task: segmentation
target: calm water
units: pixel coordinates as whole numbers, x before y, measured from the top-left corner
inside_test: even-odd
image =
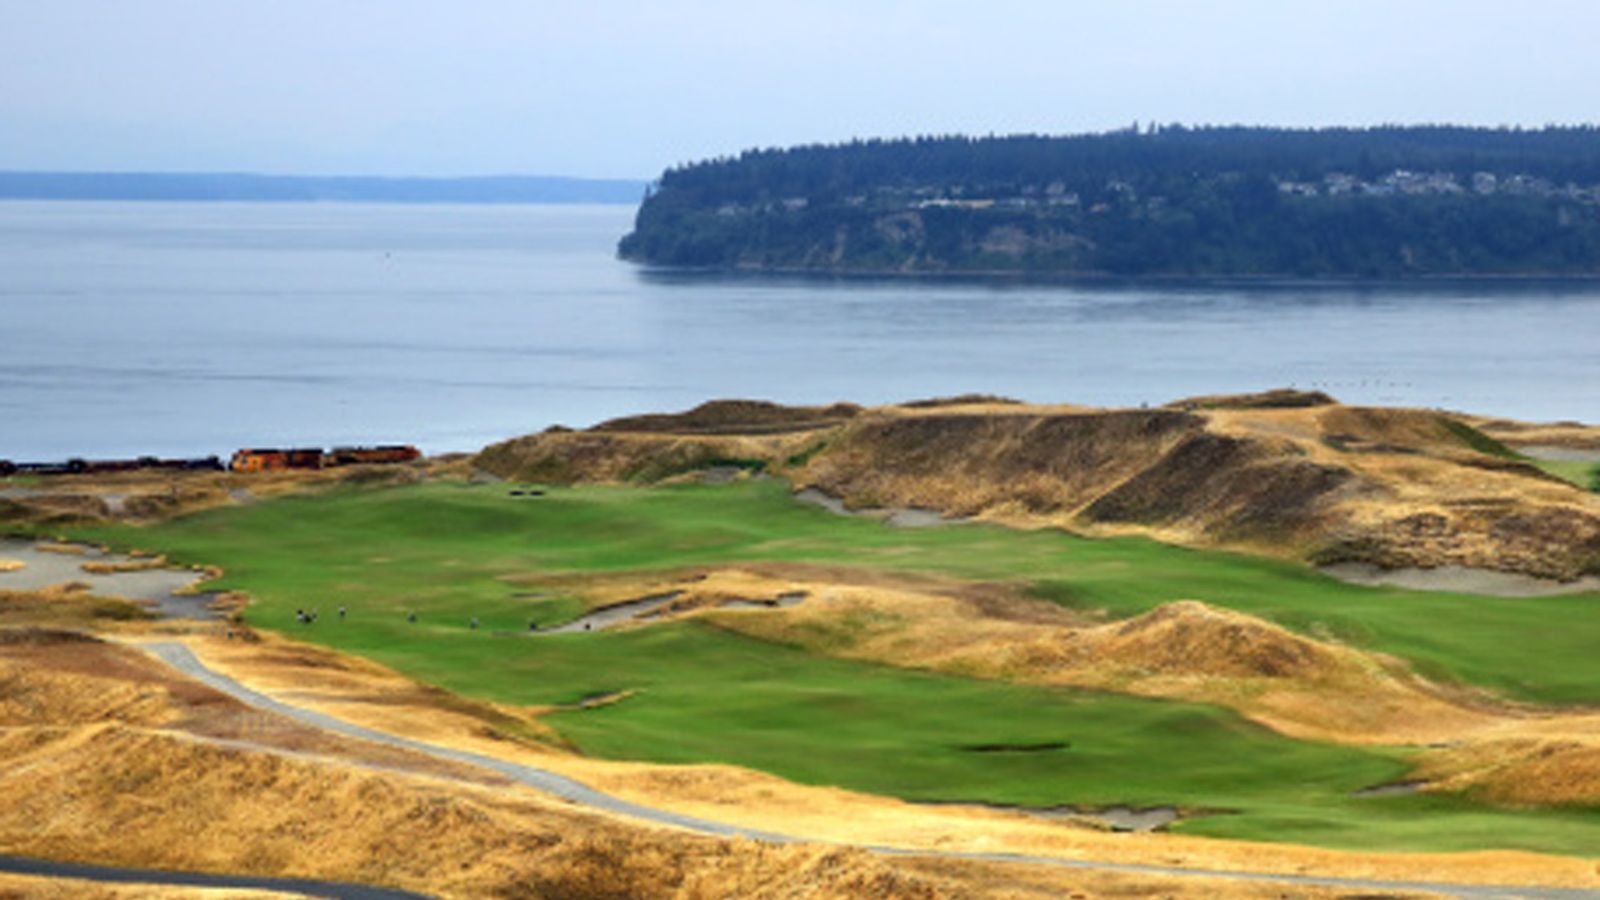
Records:
[[[404,441],[436,451],[465,450],[557,423],[579,426],[624,413],[681,408],[715,397],[758,397],[790,402],[880,402],[968,392],[1101,404],[1157,403],[1187,395],[1292,385],[1323,388],[1348,401],[1445,407],[1531,418],[1600,421],[1600,286],[1187,288],[835,282],[654,276],[613,259],[612,249],[633,215],[623,207],[416,207],[337,205],[0,203],[0,458],[29,459],[82,455],[226,453],[239,446]]]

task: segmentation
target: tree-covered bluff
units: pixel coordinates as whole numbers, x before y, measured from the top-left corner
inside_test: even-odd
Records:
[[[1362,277],[1600,275],[1600,128],[1486,129],[1435,126],[1308,130],[1168,127],[1077,136],[935,137],[763,150],[669,169],[646,199],[618,251],[626,259],[653,265],[732,269],[880,273],[994,272],[1049,275]]]

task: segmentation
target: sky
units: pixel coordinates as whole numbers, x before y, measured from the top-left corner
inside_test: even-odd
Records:
[[[1150,122],[1303,126],[1438,122],[1532,126],[1600,120],[1600,4],[1592,0],[1106,0],[792,0],[269,0],[0,0],[0,169],[299,173],[451,176],[513,174],[649,178],[671,165],[751,148],[918,134],[1078,133]]]

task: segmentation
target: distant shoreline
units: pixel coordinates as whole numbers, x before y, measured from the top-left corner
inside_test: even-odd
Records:
[[[1027,272],[1003,269],[965,269],[945,271],[846,268],[678,266],[650,263],[623,258],[647,278],[785,280],[812,282],[958,283],[1116,287],[1159,285],[1163,287],[1252,288],[1444,287],[1476,285],[1481,286],[1600,285],[1600,273],[1451,273],[1371,276],[1216,275],[1165,273],[1129,275],[1100,272]]]

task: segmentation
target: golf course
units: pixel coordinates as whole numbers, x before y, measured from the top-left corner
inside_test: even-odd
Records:
[[[984,523],[901,529],[797,503],[782,479],[738,479],[726,484],[536,486],[439,478],[402,486],[347,487],[208,510],[148,525],[111,524],[68,528],[73,539],[166,555],[173,563],[218,566],[226,573],[205,589],[248,594],[242,624],[373,660],[417,680],[469,698],[536,710],[566,745],[593,757],[661,763],[728,763],[794,780],[929,803],[993,804],[1034,809],[1173,808],[1182,816],[1169,829],[1186,834],[1393,851],[1520,849],[1587,857],[1600,845],[1600,815],[1581,791],[1560,802],[1515,803],[1465,782],[1360,795],[1364,789],[1410,782],[1427,748],[1408,744],[1294,739],[1239,713],[1249,701],[1198,702],[1052,684],[854,653],[852,632],[892,633],[895,616],[866,612],[827,619],[827,628],[776,640],[736,625],[824,609],[819,598],[794,607],[662,617],[595,632],[540,634],[616,598],[617,585],[656,583],[753,566],[825,567],[837,579],[921,580],[954,589],[977,584],[1090,627],[1123,622],[1184,600],[1247,616],[1324,645],[1357,651],[1448,693],[1517,709],[1520,717],[1573,716],[1600,701],[1600,626],[1593,594],[1505,598],[1354,586],[1333,580],[1300,563],[1128,537],[1087,538],[1055,529],[1022,530]]]

